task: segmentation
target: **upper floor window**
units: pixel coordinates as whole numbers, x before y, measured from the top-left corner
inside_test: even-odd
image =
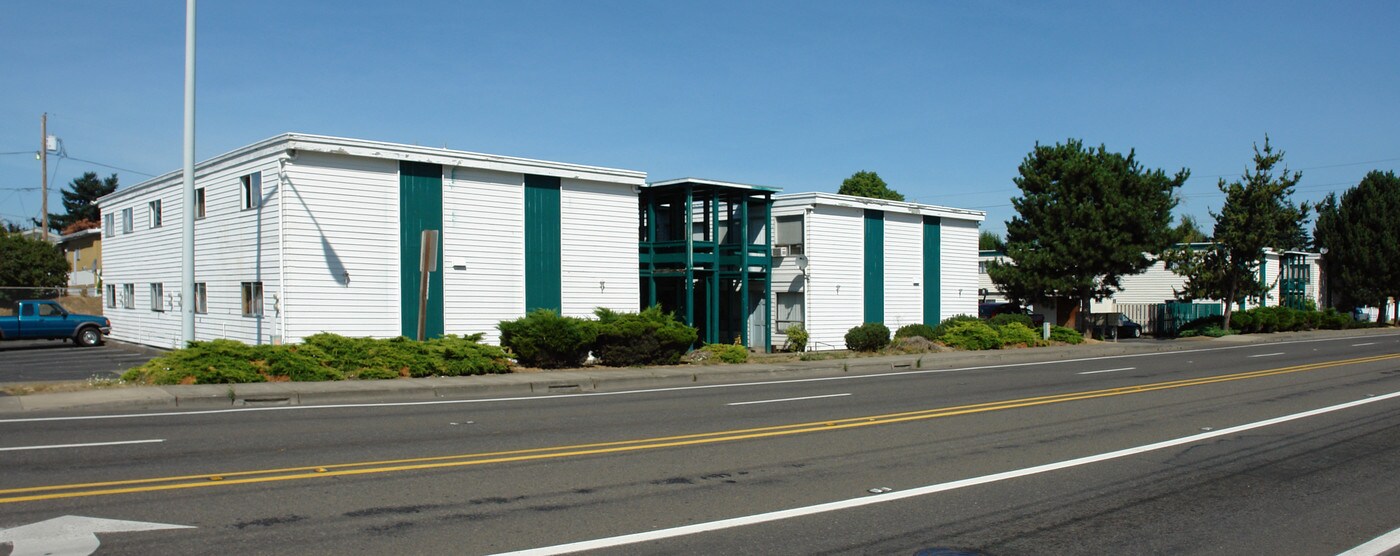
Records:
[[[122,226],[123,234],[130,234],[133,230],[133,208],[127,208],[122,210]]]
[[[111,237],[115,235],[115,223],[116,215],[111,213],[110,213],[103,216],[104,237]]]
[[[158,228],[162,226],[162,201],[158,199],[149,202],[148,206],[149,214],[149,228]]]
[[[240,177],[242,189],[242,209],[246,210],[250,209],[259,208],[261,201],[261,172],[257,172]]]

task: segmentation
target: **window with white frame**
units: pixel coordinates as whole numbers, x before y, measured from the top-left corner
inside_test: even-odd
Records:
[[[241,282],[242,300],[243,316],[258,317],[263,316],[263,286],[262,282]]]
[[[195,191],[195,219],[203,219],[206,215],[206,199],[205,188],[197,188]]]
[[[152,311],[161,312],[165,311],[163,288],[163,283],[150,283],[150,293],[151,297],[150,302]]]
[[[162,216],[161,212],[162,204],[161,200],[158,199],[148,202],[149,222],[149,228],[158,228],[162,226]]]
[[[775,256],[798,255],[804,253],[804,215],[789,215],[787,216],[779,216],[775,218],[774,235]]]
[[[128,309],[134,309],[134,284],[128,283],[122,285],[121,303],[123,308]]]
[[[207,306],[208,302],[207,295],[207,288],[206,283],[200,282],[194,284],[194,312],[197,314],[207,314],[208,311]]]
[[[122,210],[122,234],[130,234],[133,230],[133,208],[127,208]]]
[[[115,221],[116,215],[112,213],[107,213],[103,218],[104,236],[109,238],[115,236]]]
[[[117,297],[116,286],[113,284],[107,284],[105,287],[105,306],[109,308],[117,308]]]
[[[258,208],[261,202],[261,172],[256,172],[241,177],[242,201],[242,208],[246,210]]]

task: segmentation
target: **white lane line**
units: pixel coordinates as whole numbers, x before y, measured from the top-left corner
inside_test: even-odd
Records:
[[[1396,529],[1391,531],[1372,540],[1340,554],[1337,556],[1379,556],[1400,545],[1400,529]]]
[[[164,442],[164,439],[150,439],[148,440],[120,441],[96,443],[50,445],[11,447],[0,447],[0,452],[7,451],[20,451],[69,448],[96,447],[138,444],[157,443]]]
[[[1282,355],[1286,354],[1283,352],[1278,352],[1274,353],[1262,354],[1249,355],[1248,358],[1268,357]]]
[[[1126,457],[1206,440],[1395,398],[1400,396],[1399,391],[1392,393],[1228,428],[1115,451],[1021,469],[899,491],[771,512],[665,529],[504,553],[511,555],[554,555],[621,546],[781,520],[894,501],[1049,472]]]
[[[1086,375],[1104,373],[1123,371],[1130,370],[1135,370],[1137,367],[1128,367],[1124,368],[1120,368],[1103,370],[1091,371],[1076,373],[1082,375]]]
[[[0,424],[40,422],[179,417],[251,412],[378,408],[510,402],[520,401],[535,402],[572,398],[616,396],[695,390],[748,387],[845,380],[858,380],[928,374],[935,374],[1109,360],[1234,350],[1270,345],[1283,345],[1400,336],[1396,334],[1336,338],[1324,338],[1172,351],[1091,357],[1071,359],[965,367],[959,368],[904,371],[843,376],[675,387],[667,387],[605,392],[456,400],[281,406],[165,412],[0,419]]]
[[[1377,343],[1375,342],[1368,342],[1364,343],[1352,344],[1351,348],[1352,347],[1358,347],[1365,346],[1374,345]]]
[[[801,397],[778,399],[728,403],[727,406],[733,406],[759,404],[784,402],[817,399],[850,396],[852,393],[843,393],[837,394],[824,395]]]

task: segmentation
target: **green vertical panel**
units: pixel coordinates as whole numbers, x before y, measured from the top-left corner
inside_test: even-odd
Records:
[[[525,190],[525,295],[526,311],[542,308],[562,312],[561,215],[560,181],[558,177],[539,176],[526,174],[524,178]]]
[[[934,216],[924,216],[923,243],[923,323],[934,327],[941,321],[941,219]]]
[[[1266,271],[1268,259],[1266,254],[1265,256],[1261,258],[1260,264],[1259,275],[1260,282],[1267,285],[1267,273]],[[1265,293],[1260,299],[1260,307],[1267,306],[1267,289]]]
[[[866,210],[864,216],[864,322],[883,322],[884,306],[884,212],[877,210]]]
[[[436,164],[402,161],[400,165],[400,195],[401,329],[403,335],[414,339],[417,333],[421,271],[422,230],[438,230],[437,271],[430,274],[428,301],[426,305],[425,337],[443,336],[444,326],[442,239],[443,206],[442,189],[442,167]]]

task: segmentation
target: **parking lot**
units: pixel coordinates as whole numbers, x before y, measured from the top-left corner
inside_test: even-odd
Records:
[[[87,348],[76,347],[71,342],[40,340],[28,341],[8,341],[0,343],[0,384],[85,380],[93,377],[108,378],[118,377],[123,371],[142,364],[155,356],[156,351],[109,341],[100,346]]]

